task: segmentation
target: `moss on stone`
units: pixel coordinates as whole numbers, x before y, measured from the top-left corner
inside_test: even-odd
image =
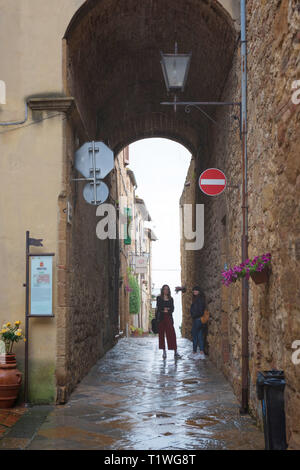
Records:
[[[52,361],[39,361],[35,360],[29,362],[29,402],[33,404],[54,404],[56,395],[55,374],[55,363]],[[23,401],[24,393],[24,364],[18,362],[18,369],[23,373],[22,387],[19,394],[18,402]]]

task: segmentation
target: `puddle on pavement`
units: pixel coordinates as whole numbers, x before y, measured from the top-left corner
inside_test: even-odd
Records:
[[[181,381],[183,382],[181,383],[189,385],[190,384],[198,384],[199,382],[199,380],[197,379],[186,379]]]
[[[200,384],[208,382],[208,378],[203,378],[199,377],[197,378],[190,378],[179,381],[185,385],[191,385],[195,384],[202,385]]]
[[[99,424],[102,426],[101,427],[114,429],[121,430],[126,430],[130,431],[132,428],[134,424],[134,422],[132,422],[115,418],[113,419],[104,421],[96,421],[95,424]]]
[[[201,429],[208,426],[212,426],[218,424],[222,421],[214,416],[215,417],[209,416],[201,416],[201,417],[193,419],[189,419],[185,421],[185,424],[199,428],[201,428]]]
[[[169,414],[164,412],[157,411],[159,412],[140,412],[136,414],[143,415],[148,418],[172,418],[173,416],[173,414]],[[173,422],[172,424],[174,424]]]

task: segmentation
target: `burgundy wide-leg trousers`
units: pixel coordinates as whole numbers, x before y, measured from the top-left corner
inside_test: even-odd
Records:
[[[168,349],[171,350],[177,350],[176,333],[173,325],[172,318],[169,314],[165,313],[164,316],[163,320],[159,322],[159,349],[165,349],[165,336],[166,334]]]

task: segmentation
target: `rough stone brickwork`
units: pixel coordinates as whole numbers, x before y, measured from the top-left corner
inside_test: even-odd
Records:
[[[260,402],[256,400],[255,385],[257,371],[275,368],[284,370],[287,382],[285,398],[289,449],[300,449],[300,397],[299,366],[292,363],[292,342],[300,339],[300,307],[299,247],[300,219],[299,214],[300,178],[300,160],[299,156],[300,140],[300,105],[294,105],[291,100],[293,81],[300,78],[300,11],[298,2],[291,0],[273,2],[248,0],[248,51],[249,109],[248,146],[249,258],[268,252],[272,252],[272,273],[267,285],[255,285],[250,278],[249,304],[250,404],[252,413],[261,418]],[[241,183],[241,152],[238,132],[230,110],[224,108],[215,115],[220,126],[211,128],[208,156],[199,156],[200,172],[207,167],[217,167],[223,170],[227,176],[229,186],[219,198],[208,198],[196,191],[196,201],[205,203],[205,245],[200,254],[196,276],[192,267],[191,277],[195,277],[211,300],[209,309],[212,315],[208,336],[210,356],[230,380],[237,395],[241,395],[241,282],[226,288],[221,285],[221,273],[225,262],[230,266],[241,262],[241,185],[239,189],[232,187]],[[240,52],[238,47],[221,99],[232,101],[239,100]]]
[[[299,156],[300,140],[300,107],[291,103],[291,92],[292,82],[300,77],[300,13],[299,2],[292,0],[283,0],[279,2],[264,2],[261,9],[261,2],[249,2],[249,38],[250,44],[249,51],[251,60],[249,64],[249,109],[250,115],[249,140],[250,170],[249,204],[251,208],[250,226],[250,256],[254,256],[257,251],[271,251],[273,258],[273,271],[269,285],[265,287],[253,286],[250,307],[250,328],[251,354],[250,369],[252,381],[258,368],[272,367],[281,368],[285,371],[287,383],[286,402],[288,438],[290,448],[300,448],[300,381],[299,366],[293,364],[291,359],[293,341],[300,338],[300,279],[299,272],[300,258],[299,254],[300,228],[300,160]],[[251,398],[253,403],[255,394],[252,385]],[[268,30],[268,41],[262,40]]]
[[[71,179],[81,176],[74,170],[73,161],[74,152],[82,143],[78,127],[75,122],[69,119],[65,126],[65,154],[64,173],[66,192],[60,195],[59,208],[59,237],[60,243],[58,280],[59,294],[58,305],[57,358],[56,376],[57,386],[57,402],[63,403],[79,381],[84,377],[91,367],[115,342],[115,336],[118,332],[118,294],[119,272],[119,253],[118,240],[99,240],[96,235],[96,207],[87,204],[83,198],[82,193],[84,182],[71,182]],[[108,202],[116,201],[116,176],[113,172],[104,179],[110,188],[110,198]],[[65,210],[68,200],[72,205],[73,210],[71,224],[67,223]],[[81,137],[85,136],[81,125]]]
[[[195,284],[198,274],[198,270],[196,260],[196,251],[185,251],[185,245],[186,241],[183,235],[180,242],[181,252],[181,274],[182,286],[186,287],[186,292],[182,297],[183,320],[181,333],[183,337],[189,338],[191,339],[192,320],[189,313],[190,306],[192,299],[192,289]],[[192,158],[185,182],[185,187],[180,200],[180,209],[183,211],[185,205],[191,204],[194,212],[196,193],[197,189],[196,182],[195,159]],[[182,222],[182,236],[185,227],[184,226],[183,213],[181,212]]]

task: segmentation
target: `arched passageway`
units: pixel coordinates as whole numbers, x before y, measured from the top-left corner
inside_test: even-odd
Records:
[[[123,147],[140,138],[153,136],[170,138],[179,142],[189,148],[192,153],[196,152],[205,139],[208,121],[198,112],[187,116],[182,108],[175,114],[172,107],[167,109],[159,104],[167,97],[160,65],[160,51],[173,52],[175,41],[178,42],[179,52],[192,52],[192,61],[186,90],[181,99],[213,101],[220,99],[224,84],[231,66],[236,36],[232,19],[226,10],[216,1],[194,0],[155,0],[143,2],[134,0],[123,2],[108,0],[91,0],[84,3],[70,23],[65,34],[68,50],[68,82],[70,94],[75,97],[84,122],[91,138],[103,140],[117,152]]]

